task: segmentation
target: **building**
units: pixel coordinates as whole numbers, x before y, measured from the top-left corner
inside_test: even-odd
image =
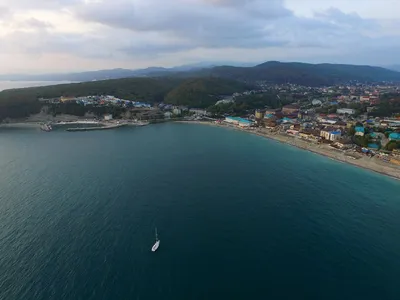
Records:
[[[365,135],[365,131],[364,127],[360,126],[356,126],[355,129],[356,133],[355,131],[355,135],[362,136],[364,136]]]
[[[353,109],[345,108],[341,108],[336,110],[337,114],[346,114],[351,115],[355,114],[356,111]]]
[[[195,115],[199,115],[202,116],[207,115],[207,111],[203,109],[201,109],[193,108],[188,111],[195,114]]]
[[[265,115],[270,115],[268,114],[274,115],[282,110],[278,109],[267,109],[264,111]]]
[[[317,99],[313,99],[315,100],[312,100],[312,105],[315,106],[321,106],[322,105],[322,101]]]
[[[297,114],[299,110],[299,107],[296,105],[285,105],[287,106],[283,106],[282,111],[285,114]]]
[[[64,103],[65,102],[69,102],[76,101],[76,97],[66,97],[62,96],[60,99],[60,102]]]
[[[255,113],[255,119],[260,120],[262,120],[264,117],[264,111],[260,110],[256,110]]]
[[[164,118],[166,119],[170,119],[172,116],[172,112],[167,111],[167,112],[164,113]]]
[[[325,127],[327,128],[322,129],[320,133],[320,136],[326,140],[335,141],[339,140],[341,137],[341,131],[339,130],[334,130],[336,129],[329,127]]]
[[[113,118],[112,114],[107,114],[105,115],[104,116],[104,120],[107,121],[114,119]]]
[[[182,110],[179,108],[174,108],[173,110],[173,114],[176,115],[181,115],[182,114]]]
[[[216,102],[215,105],[226,104],[232,103],[235,101],[231,98],[227,98],[229,99],[223,99]]]
[[[392,141],[400,141],[400,133],[391,133],[389,136],[389,140]]]
[[[329,136],[329,140],[333,141],[337,141],[341,139],[341,131],[339,130],[335,131],[331,131]]]
[[[232,117],[230,116],[225,118],[225,122],[232,124],[237,125],[240,127],[250,127],[252,124],[252,122],[246,119],[245,119],[238,117]]]

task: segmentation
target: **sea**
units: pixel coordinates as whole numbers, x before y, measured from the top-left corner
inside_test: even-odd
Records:
[[[400,300],[400,182],[390,178],[264,138],[230,129],[191,124],[174,124],[170,123],[103,131],[71,132],[60,130],[45,133],[35,129],[0,129],[0,299],[14,300],[115,299],[309,299]],[[160,237],[160,248],[154,254],[150,249],[155,241],[155,227]]]
[[[7,89],[13,89],[30,87],[45,86],[61,84],[72,83],[69,81],[0,81],[0,92]]]

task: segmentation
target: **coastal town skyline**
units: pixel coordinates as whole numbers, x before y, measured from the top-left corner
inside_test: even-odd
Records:
[[[396,54],[400,46],[397,28],[398,18],[394,12],[400,5],[397,1],[387,1],[384,6],[380,1],[356,1],[348,2],[339,0],[319,1],[268,1],[251,0],[246,2],[229,0],[175,0],[167,6],[159,0],[143,1],[139,0],[95,1],[66,0],[52,2],[36,0],[34,5],[28,1],[0,0],[0,40],[2,44],[0,73],[36,73],[80,71],[119,68],[139,69],[152,66],[169,67],[206,61],[216,63],[223,61],[234,61],[255,64],[266,60],[297,61],[315,63],[323,62],[387,66],[400,63]]]

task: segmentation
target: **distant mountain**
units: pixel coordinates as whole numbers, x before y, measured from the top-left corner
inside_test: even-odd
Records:
[[[161,77],[165,76],[181,78],[198,77],[216,77],[249,82],[260,81],[267,81],[273,83],[292,83],[309,86],[319,86],[337,84],[347,82],[351,80],[363,82],[394,81],[400,81],[400,72],[380,67],[354,65],[334,64],[310,64],[306,63],[269,61],[255,66],[243,63],[235,63],[236,66],[227,64],[221,65],[215,65],[211,62],[206,62],[169,68],[157,67],[151,67],[137,70],[119,69],[104,70],[64,74],[24,75],[0,75],[0,80],[43,81],[89,81],[113,79],[136,77]]]
[[[400,65],[390,65],[386,66],[381,66],[387,69],[395,71],[400,72]]]
[[[285,63],[274,61],[269,61],[253,67],[243,67],[221,66],[203,70],[196,72],[197,76],[213,76],[244,81],[268,81],[272,83],[292,83],[309,86],[319,86],[337,84],[347,82],[351,80],[365,82],[390,81],[400,81],[400,72],[398,72],[380,67],[352,65],[336,64],[317,64],[299,63],[293,62]]]
[[[132,70],[119,68],[114,69],[69,73],[37,74],[39,75],[31,74],[8,74],[0,75],[0,80],[7,81],[87,81],[102,80],[135,77],[151,77],[164,76],[174,74],[182,77],[182,74],[175,74],[182,72],[191,72],[207,68],[228,64],[234,66],[251,66],[255,65],[250,63],[224,62],[215,63],[211,62],[201,62],[199,63],[183,65],[169,68],[157,67],[148,67],[148,68]]]

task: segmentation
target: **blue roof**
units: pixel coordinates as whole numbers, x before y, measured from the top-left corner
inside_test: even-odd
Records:
[[[377,134],[373,132],[369,135],[372,137],[377,137]]]
[[[340,134],[342,133],[339,131],[333,131],[331,132],[329,133],[331,134],[335,134],[333,135]]]
[[[391,133],[389,136],[390,139],[399,140],[400,140],[400,133]]]
[[[378,145],[374,143],[370,143],[372,144],[368,144],[368,148],[377,149],[379,149],[379,145]]]
[[[358,132],[363,132],[364,134],[365,130],[364,127],[358,126],[356,128],[355,126],[355,131]]]

